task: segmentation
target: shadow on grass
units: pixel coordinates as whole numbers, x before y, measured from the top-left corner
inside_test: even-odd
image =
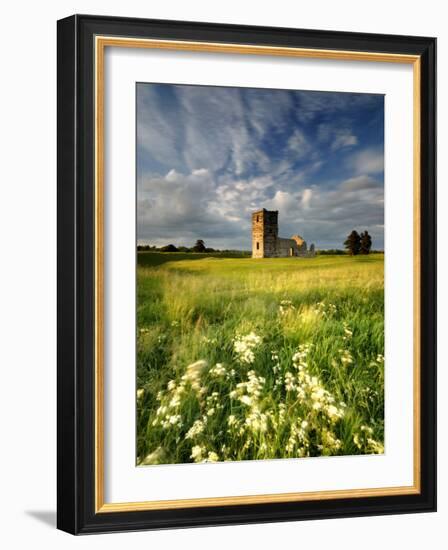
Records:
[[[187,253],[165,252],[138,252],[137,257],[137,264],[141,267],[155,267],[168,262],[174,262],[188,260],[202,260],[208,258],[222,259],[235,258],[247,258],[251,256],[235,253],[236,254],[227,253],[229,254]]]

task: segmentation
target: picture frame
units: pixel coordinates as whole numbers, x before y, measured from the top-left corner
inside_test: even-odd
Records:
[[[75,15],[58,21],[58,379],[57,416],[58,420],[57,525],[59,529],[74,534],[347,517],[436,511],[436,42],[434,38],[169,21]],[[107,268],[104,258],[107,236],[104,229],[108,189],[104,165],[107,113],[104,101],[106,75],[105,54],[107,48],[151,50],[234,56],[237,61],[241,54],[257,59],[264,56],[280,60],[284,58],[315,59],[344,63],[359,62],[412,66],[413,136],[413,166],[408,168],[413,173],[413,273],[403,271],[399,277],[413,279],[413,361],[405,367],[413,373],[412,393],[413,483],[406,486],[375,487],[340,490],[326,490],[199,498],[110,502],[105,497],[105,444],[104,337],[106,295],[103,283]]]

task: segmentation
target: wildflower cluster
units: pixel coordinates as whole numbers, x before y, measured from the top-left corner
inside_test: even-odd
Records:
[[[242,382],[237,384],[236,389],[232,390],[229,395],[233,399],[238,399],[242,403],[248,406],[252,406],[254,402],[258,399],[261,393],[263,387],[265,383],[265,378],[260,376],[256,375],[255,371],[252,370],[247,373],[247,381]]]
[[[216,462],[219,460],[219,456],[213,451],[209,451],[203,446],[199,445],[195,445],[192,450],[190,457],[196,462]]]
[[[350,328],[346,322],[344,322],[343,325],[344,334],[343,339],[344,341],[348,341],[352,338],[353,334],[353,332]]]
[[[260,397],[266,382],[265,378],[257,374],[252,370],[247,373],[247,380],[237,384],[235,389],[231,391],[229,395],[231,399],[237,400],[245,406],[240,419],[238,419],[233,415],[229,416],[228,423],[230,428],[239,428],[238,432],[240,436],[244,435],[247,430],[254,433],[259,432],[266,432],[268,428],[267,422],[268,418],[262,408],[260,401]],[[250,437],[246,439],[246,449],[249,445]],[[228,432],[232,434],[232,429]]]
[[[375,454],[384,454],[384,445],[373,438],[373,429],[368,426],[362,425],[359,432],[355,433],[353,436],[353,441],[358,449],[362,452],[368,454],[374,453]]]
[[[339,354],[339,358],[333,358],[332,362],[332,366],[335,367],[341,366],[346,367],[354,363],[354,359],[350,349],[349,349],[353,335],[353,331],[346,322],[343,322],[343,331],[344,333],[342,337],[345,347],[338,350]]]
[[[283,316],[295,310],[295,306],[293,304],[291,300],[285,300],[287,299],[280,301],[279,309],[279,313]]]
[[[180,428],[183,426],[182,417],[178,412],[184,397],[192,392],[200,399],[207,389],[202,387],[200,382],[201,372],[207,365],[207,361],[201,360],[188,366],[185,373],[181,378],[180,384],[173,380],[168,382],[166,393],[160,392],[157,399],[164,402],[157,409],[155,418],[152,422],[152,427],[160,426],[165,429],[167,429],[174,425]]]
[[[275,376],[274,385],[274,390],[279,388],[282,386],[282,382],[280,361],[279,355],[277,351],[271,351],[272,371]]]
[[[340,360],[343,365],[353,364],[353,359],[352,355],[350,351],[346,349],[341,349],[339,350],[340,354]]]
[[[225,367],[222,363],[217,363],[215,366],[210,369],[210,374],[215,377],[217,378],[224,377],[227,373],[227,371]]]
[[[144,465],[168,462],[175,456],[182,462],[192,461],[199,463],[249,459],[317,456],[344,454],[344,445],[348,444],[351,450],[355,447],[359,453],[384,453],[383,444],[373,437],[373,428],[363,425],[347,437],[344,423],[347,416],[347,405],[330,392],[316,372],[321,372],[316,362],[315,345],[304,342],[294,349],[284,347],[274,348],[264,354],[264,363],[261,367],[258,357],[263,339],[253,331],[245,334],[237,333],[231,341],[233,355],[225,361],[210,364],[203,359],[193,362],[179,372],[157,395],[158,405],[149,417],[147,434],[155,444],[147,446],[147,454],[139,457],[139,463]],[[343,323],[343,340],[346,346],[338,352],[336,365],[348,365],[354,361],[349,348],[353,332],[348,323]],[[136,391],[140,409],[146,401],[145,390],[141,388]],[[378,355],[374,363],[380,365],[385,357]]]
[[[187,366],[184,374],[180,377],[180,381],[170,380],[165,391],[159,392],[157,398],[161,403],[156,412],[152,425],[155,429],[159,428],[175,435],[174,441],[177,445],[180,439],[195,442],[204,436],[210,417],[218,413],[223,407],[219,393],[215,391],[209,392],[208,387],[203,384],[202,377],[221,376],[227,372],[223,364],[217,364],[210,368],[205,360],[199,360]],[[220,459],[214,450],[207,449],[205,445],[193,444],[189,456],[196,462],[215,462]],[[142,464],[153,464],[159,455],[153,456],[153,452],[142,460]],[[197,412],[196,417],[192,422],[188,408],[193,403]]]
[[[311,347],[308,343],[300,346],[292,358],[293,370],[285,372],[285,389],[287,394],[293,394],[298,401],[301,409],[305,412],[304,418],[299,417],[295,423],[291,425],[290,436],[288,441],[287,450],[290,453],[297,451],[298,456],[309,456],[311,448],[315,446],[322,454],[334,454],[341,448],[341,442],[332,431],[337,423],[344,415],[346,405],[342,402],[337,403],[333,395],[324,388],[318,377],[310,375],[308,367],[307,358]]]
[[[252,332],[246,335],[237,335],[234,340],[233,344],[233,348],[238,360],[240,363],[251,364],[255,361],[255,350],[261,342],[261,337]]]
[[[317,302],[314,307],[314,312],[318,315],[323,316],[321,317],[327,318],[333,315],[337,312],[337,308],[336,304],[323,302]]]

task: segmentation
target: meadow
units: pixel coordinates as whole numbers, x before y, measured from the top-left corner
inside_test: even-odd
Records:
[[[384,256],[380,254],[364,256],[318,256],[314,258],[261,259],[213,257],[205,254],[138,252],[137,278],[137,465],[216,461],[384,453]]]

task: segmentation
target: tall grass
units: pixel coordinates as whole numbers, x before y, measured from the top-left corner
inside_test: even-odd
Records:
[[[322,256],[311,259],[289,258],[284,259],[216,258],[203,255],[140,253],[138,258],[137,413],[137,463],[148,464],[379,453],[383,452],[384,430],[384,311],[383,255],[364,257]]]

